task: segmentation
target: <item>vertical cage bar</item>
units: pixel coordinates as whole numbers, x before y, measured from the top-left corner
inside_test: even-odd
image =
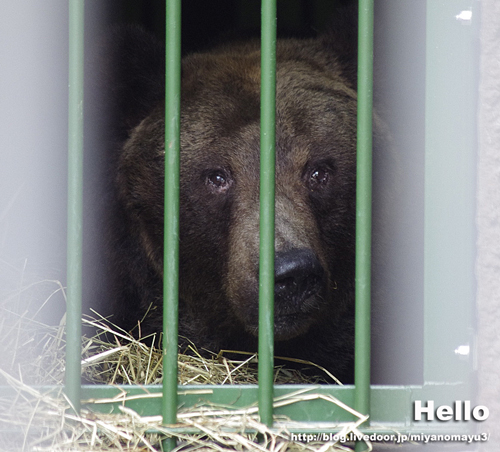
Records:
[[[163,319],[163,423],[168,424],[175,424],[177,417],[177,380],[178,366],[177,362],[178,344],[178,326],[179,226],[180,134],[180,99],[181,77],[181,0],[166,0],[166,88],[165,111],[165,177],[164,236]],[[165,441],[164,447],[169,451],[175,446],[175,438],[170,438]]]
[[[359,0],[358,72],[357,137],[356,237],[356,268],[355,291],[356,304],[355,325],[355,409],[363,414],[370,414],[370,359],[371,345],[370,341],[371,329],[370,317],[371,313],[371,265],[372,173],[372,122],[373,86],[373,0]],[[359,451],[363,446],[360,442],[356,447]]]
[[[273,420],[273,376],[274,354],[274,247],[275,207],[275,106],[276,84],[276,0],[262,0],[261,58],[261,127],[260,144],[261,148],[260,161],[260,249],[259,272],[259,366],[258,370],[259,390],[259,412],[261,421],[271,427]]]
[[[69,5],[69,77],[68,132],[68,218],[67,241],[68,246],[67,257],[67,303],[66,326],[66,356],[65,391],[76,412],[80,412],[81,386],[81,346],[82,282],[82,211],[83,201],[82,197],[83,183],[83,90],[84,68],[84,0],[70,0]]]

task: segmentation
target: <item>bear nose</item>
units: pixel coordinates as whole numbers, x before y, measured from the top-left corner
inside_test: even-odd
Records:
[[[280,304],[279,308],[286,314],[288,310],[292,313],[303,308],[303,302],[323,289],[324,281],[324,270],[315,254],[311,250],[305,249],[294,249],[286,252],[277,252],[275,256],[275,302]]]

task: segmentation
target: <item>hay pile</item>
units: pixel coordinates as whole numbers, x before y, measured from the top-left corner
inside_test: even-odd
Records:
[[[9,432],[3,431],[0,435],[0,451],[62,452],[107,451],[147,451],[154,452],[162,450],[161,440],[172,433],[162,426],[160,416],[142,417],[132,410],[121,406],[121,414],[102,414],[83,409],[80,416],[74,415],[62,392],[49,393],[35,389],[17,380],[0,370],[0,375],[18,395],[15,404],[0,396],[0,425],[9,426]],[[179,426],[197,427],[201,434],[176,434],[178,441],[175,451],[274,451],[279,452],[312,451],[351,451],[351,448],[335,443],[316,442],[304,443],[291,441],[287,428],[291,425],[286,418],[275,417],[275,427],[271,430],[258,421],[257,407],[253,406],[245,409],[230,410],[214,406],[204,406],[179,411],[178,418]],[[297,392],[275,400],[275,407],[320,397],[355,413],[333,397]],[[357,422],[344,426],[343,435],[353,431],[366,419],[361,415]],[[125,394],[121,400],[126,400]]]
[[[138,340],[101,317],[100,318],[83,318],[83,326],[88,326],[95,334],[88,338],[83,338],[83,355],[82,365],[84,378],[91,383],[117,384],[160,384],[162,380],[162,352],[159,347],[162,337],[154,335]],[[180,385],[195,384],[257,384],[257,354],[228,350],[223,350],[216,354],[207,350],[199,351],[194,344],[180,351],[178,360],[179,372],[179,381]],[[277,366],[275,370],[275,383],[280,384],[300,383],[305,384],[325,383],[337,379],[326,370],[309,362],[282,358],[283,361],[292,361],[296,364],[317,368],[319,375],[309,376],[296,369],[286,367],[285,364]],[[226,356],[241,356],[241,359],[230,359]]]
[[[0,451],[78,452],[82,451],[162,451],[161,441],[170,432],[161,425],[161,417],[143,417],[123,406],[119,415],[99,414],[83,408],[80,416],[75,415],[60,388],[64,380],[64,317],[58,327],[46,327],[23,311],[14,311],[5,303],[0,306],[0,388],[0,436]],[[177,451],[210,451],[214,450],[253,451],[307,451],[352,450],[339,444],[291,442],[287,429],[291,425],[286,419],[276,418],[275,427],[271,430],[259,422],[257,406],[235,411],[215,406],[202,406],[179,411],[178,421],[181,426],[198,428],[200,435],[177,435]],[[115,327],[105,319],[97,316],[82,319],[87,335],[82,338],[82,375],[87,382],[103,384],[159,384],[162,380],[162,353],[155,345],[160,343],[161,337],[147,337],[150,346]],[[179,384],[257,384],[257,360],[255,355],[241,354],[241,359],[228,359],[223,351],[219,354],[201,353],[192,345],[179,356]],[[351,431],[364,421],[363,417],[332,397],[316,394],[313,387],[310,391],[293,393],[275,401],[275,407],[321,397],[355,414],[359,418],[358,422],[344,426],[344,432]],[[334,376],[308,377],[297,370],[279,366],[275,372],[275,383],[321,383]],[[64,294],[63,288],[59,284],[56,292]]]

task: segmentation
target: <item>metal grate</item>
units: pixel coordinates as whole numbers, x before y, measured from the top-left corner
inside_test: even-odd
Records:
[[[358,160],[356,264],[356,341],[355,386],[324,386],[314,389],[315,393],[332,395],[370,417],[372,425],[364,424],[362,430],[366,432],[391,432],[394,428],[402,433],[455,432],[462,434],[473,429],[472,423],[418,422],[413,419],[414,400],[434,400],[436,406],[471,399],[473,366],[472,307],[474,280],[470,265],[473,261],[474,159],[474,116],[463,117],[462,112],[475,111],[475,94],[457,97],[455,92],[472,93],[475,86],[475,74],[465,68],[474,58],[475,30],[456,19],[461,10],[476,14],[478,3],[472,0],[430,1],[427,11],[427,59],[425,275],[425,316],[424,384],[417,386],[370,386],[370,264],[373,14],[373,0],[359,0]],[[311,422],[310,431],[331,431],[333,423],[353,421],[352,415],[316,399],[287,407],[273,407],[273,398],[309,387],[298,386],[273,386],[274,202],[274,105],[276,18],[276,0],[262,0],[261,214],[259,356],[259,386],[195,387],[210,393],[202,398],[187,391],[178,395],[177,380],[177,310],[179,187],[180,35],[180,0],[166,0],[167,12],[166,165],[165,210],[167,219],[165,223],[164,356],[164,387],[147,387],[150,393],[163,391],[163,397],[146,402],[130,401],[127,405],[144,415],[163,413],[164,424],[175,424],[177,405],[190,406],[204,400],[239,407],[258,402],[261,421],[271,427],[274,414],[285,414],[295,421]],[[68,300],[66,393],[78,412],[83,394],[87,398],[111,397],[119,392],[117,388],[95,386],[80,388],[81,251],[81,224],[83,61],[83,0],[70,0],[70,102],[69,141]],[[451,186],[443,189],[441,178],[451,160],[455,166]],[[144,388],[125,386],[120,389],[130,394],[143,393]],[[448,276],[456,270],[462,285],[460,294],[454,286],[457,280]],[[452,75],[458,71],[468,72],[469,77],[459,79]],[[107,407],[90,406],[93,410],[116,408],[111,402]],[[462,242],[467,246],[458,254],[454,251]],[[449,58],[459,47],[461,58]],[[447,89],[447,80],[454,80],[453,90]],[[455,322],[449,321],[452,312]]]

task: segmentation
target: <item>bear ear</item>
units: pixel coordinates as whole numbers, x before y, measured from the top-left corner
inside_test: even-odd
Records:
[[[336,8],[328,26],[327,31],[320,36],[320,40],[323,46],[327,49],[328,53],[336,58],[336,61],[340,63],[346,76],[354,88],[356,87],[357,75],[357,57],[358,35],[358,1],[351,1],[350,3]]]
[[[100,39],[96,45],[92,46],[92,52],[90,65],[91,71],[92,96],[105,112],[108,119],[107,126],[112,128],[114,134],[123,139],[127,137],[129,132],[143,120],[164,97],[164,70],[165,55],[164,45],[155,37],[138,26],[134,25],[119,25],[108,30],[104,39]]]

